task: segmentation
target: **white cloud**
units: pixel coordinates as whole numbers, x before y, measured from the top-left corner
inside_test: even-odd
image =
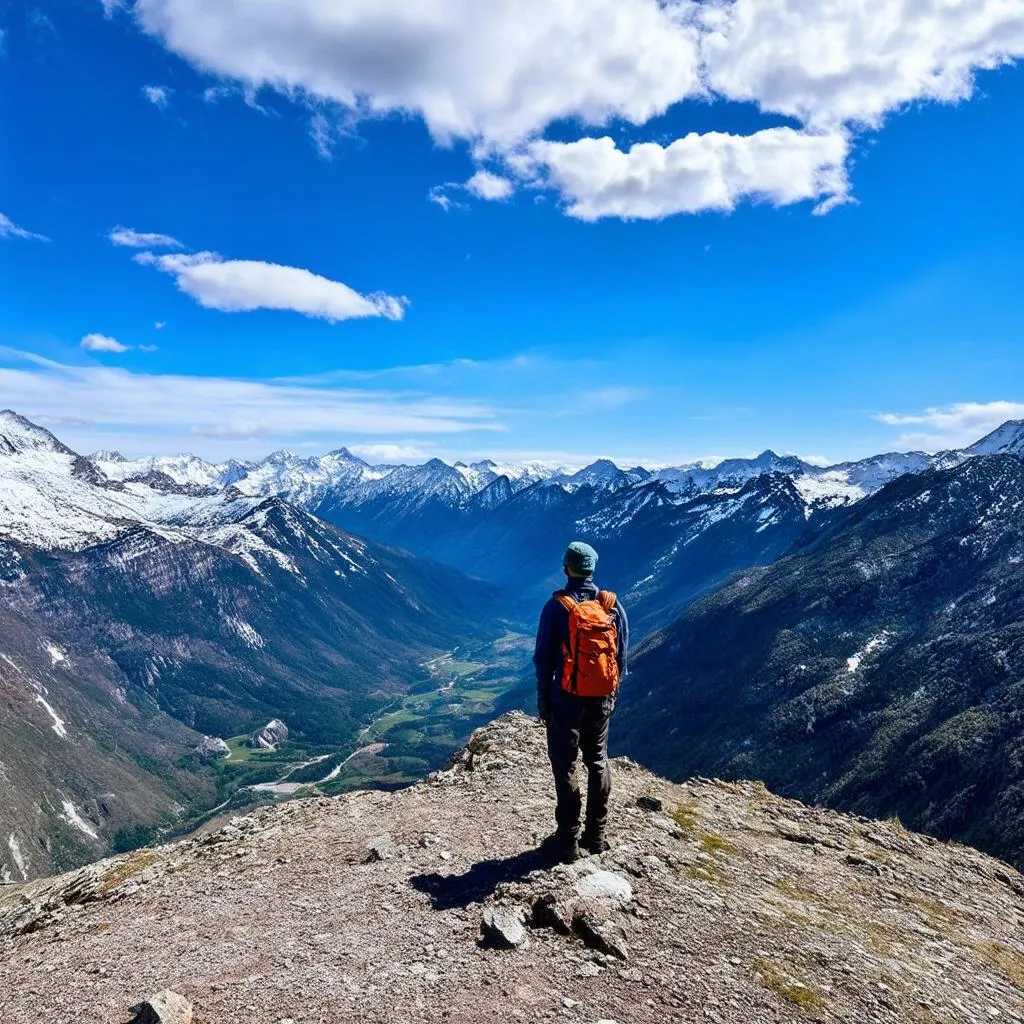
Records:
[[[100,0],[103,8],[105,17],[112,18],[116,11],[125,7],[128,0]]]
[[[484,170],[478,170],[465,184],[466,190],[480,198],[488,200],[499,200],[507,198],[514,192],[515,188],[512,182],[508,179]]]
[[[97,333],[88,333],[81,339],[80,346],[88,351],[112,353],[123,353],[129,351],[131,346],[123,344],[112,337]]]
[[[17,238],[26,240],[49,241],[51,240],[43,235],[29,231],[17,225],[8,217],[0,212],[0,238]]]
[[[329,161],[333,159],[333,148],[337,131],[328,117],[322,112],[317,111],[311,118],[309,132],[310,138],[318,155],[322,159]]]
[[[359,444],[347,446],[352,453],[372,464],[418,464],[428,461],[436,456],[433,450],[414,443],[375,443],[371,444]]]
[[[1016,0],[740,0],[709,3],[703,19],[708,32],[702,40],[702,54],[709,87],[725,97],[756,102],[764,109],[793,116],[810,125],[879,124],[887,113],[915,100],[954,102],[972,96],[974,70],[993,67],[1024,54],[1024,7]]]
[[[161,109],[165,109],[168,105],[171,91],[168,87],[147,85],[143,87],[141,91],[146,99],[155,106]]]
[[[811,135],[788,128],[772,128],[747,136],[714,133],[689,135],[664,147],[655,143],[639,143],[624,153],[610,137],[582,139],[572,143],[536,142],[529,148],[541,174],[567,199],[569,215],[589,221],[611,216],[626,219],[655,219],[678,213],[693,213],[704,210],[730,211],[743,199],[765,199],[778,206],[812,199],[827,206],[845,200],[848,191],[844,167],[848,144],[843,134]]]
[[[166,327],[166,323],[162,321],[156,321],[154,324],[154,328],[158,330],[162,330]]]
[[[83,450],[120,446],[141,453],[189,449],[199,437],[221,442],[204,448],[208,454],[261,454],[268,446],[318,438],[322,450],[360,435],[370,443],[395,438],[451,436],[466,432],[501,432],[506,429],[492,405],[473,398],[450,398],[401,389],[308,386],[286,383],[207,376],[138,373],[114,366],[70,366],[29,354],[0,348],[0,408],[11,407],[67,436],[68,443]],[[246,438],[259,438],[259,444],[245,445]]]
[[[252,260],[226,260],[214,253],[156,255],[145,251],[133,257],[137,262],[154,266],[175,278],[178,288],[205,307],[228,312],[237,312],[267,309],[289,310],[333,322],[355,318],[382,316],[394,320],[402,320],[407,300],[380,293],[362,294],[345,285],[300,268]]]
[[[495,185],[482,170],[468,180],[483,198],[502,198],[521,185],[577,188],[563,194],[575,216],[655,217],[706,209],[728,209],[747,197],[781,204],[811,199],[822,213],[844,197],[850,131],[879,126],[887,114],[915,101],[955,102],[972,96],[975,72],[1024,56],[1024,7],[1019,0],[509,0],[474,3],[461,0],[293,0],[287,4],[211,4],[205,0],[136,0],[135,12],[142,27],[196,66],[252,89],[269,87],[287,96],[342,108],[352,119],[394,113],[420,115],[437,141],[467,140],[477,161],[506,166],[512,185]],[[586,137],[543,150],[555,163],[537,165],[545,131],[555,122],[576,124],[582,134],[618,120],[640,126],[687,98],[752,102],[766,112],[794,117],[799,126],[742,140],[714,132],[655,147],[663,155],[634,146],[618,160],[606,141]],[[444,191],[429,196],[445,209],[452,203]]]
[[[130,228],[119,226],[111,230],[107,238],[115,245],[133,248],[147,249],[160,248],[184,248],[183,244],[171,236],[159,233],[143,232],[138,232]]]
[[[691,5],[639,0],[496,0],[485,4],[454,0],[351,0],[342,5],[330,0],[293,0],[289,4],[211,5],[205,0],[138,0],[134,11],[145,30],[162,38],[168,47],[203,68],[254,85],[265,84],[283,91],[299,90],[362,113],[417,112],[423,116],[436,139],[446,142],[454,138],[482,139],[508,145],[541,131],[555,119],[578,117],[591,125],[619,116],[639,125],[683,96],[699,91],[697,33],[688,16]]]
[[[986,403],[958,403],[950,406],[929,408],[919,413],[905,414],[881,413],[874,418],[889,426],[898,428],[913,427],[920,429],[906,431],[899,436],[898,443],[907,447],[933,451],[964,447],[976,441],[1009,420],[1024,419],[1024,403],[1005,401],[995,401]]]
[[[88,351],[120,354],[134,350],[146,353],[158,352],[158,346],[146,344],[135,346],[125,344],[112,337],[98,333],[88,333],[80,340],[80,347]]]

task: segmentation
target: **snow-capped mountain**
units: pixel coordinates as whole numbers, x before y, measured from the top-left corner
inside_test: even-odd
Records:
[[[489,588],[450,569],[353,536],[278,497],[176,481],[158,463],[113,480],[99,468],[118,459],[85,460],[44,430],[11,413],[0,414],[0,780],[0,880],[67,867],[108,849],[119,830],[215,802],[216,778],[193,752],[202,735],[235,736],[279,717],[312,742],[344,744],[375,710],[421,680],[420,663],[469,640],[500,634]]]
[[[814,804],[835,804],[868,815],[896,815],[909,826],[975,844],[1020,865],[1024,830],[1024,758],[1020,757],[1024,686],[1024,461],[1010,454],[1023,435],[1020,423],[985,440],[979,458],[960,458],[952,468],[904,474],[880,491],[839,514],[807,545],[765,567],[742,572],[659,631],[635,655],[616,721],[619,748],[676,777],[761,778],[771,789]],[[653,744],[651,722],[671,723]]]
[[[664,568],[672,558],[691,565],[680,553],[695,543],[691,535],[729,518],[745,525],[751,565],[776,551],[746,514],[750,483],[761,480],[786,509],[783,519],[789,524],[795,507],[811,533],[835,511],[850,507],[905,474],[955,466],[967,459],[997,452],[1024,452],[1024,423],[1011,421],[966,450],[937,453],[889,453],[825,468],[768,450],[753,458],[661,468],[623,468],[604,458],[580,469],[544,463],[447,463],[437,458],[420,465],[373,466],[342,447],[323,456],[302,457],[282,450],[258,461],[211,464],[190,455],[128,460],[112,452],[81,460],[44,431],[10,414],[4,422],[19,424],[4,444],[10,471],[0,495],[0,520],[26,540],[33,531],[47,543],[68,546],[117,533],[126,522],[142,521],[180,536],[240,546],[237,533],[216,521],[239,507],[231,503],[277,496],[351,532],[445,562],[508,588],[523,610],[555,581],[559,550],[570,535],[599,540],[605,567],[615,567],[616,586],[625,591],[638,587],[655,565],[657,578],[672,577]],[[34,482],[35,506],[21,526],[9,502],[17,465],[22,485]],[[696,591],[719,579],[718,570],[697,581]],[[715,510],[713,519],[690,513],[704,506]],[[789,482],[782,500],[780,486],[766,483],[775,477]],[[653,519],[674,525],[650,529]]]

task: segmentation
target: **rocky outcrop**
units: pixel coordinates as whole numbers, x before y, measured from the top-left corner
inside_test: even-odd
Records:
[[[74,1007],[78,1020],[121,1021],[143,993],[174,987],[205,1021],[401,1020],[409,1023],[556,1020],[567,1024],[688,1022],[740,1024],[811,1020],[864,1022],[1011,1021],[1022,1019],[1024,880],[1010,867],[971,849],[909,833],[896,822],[876,822],[779,799],[758,784],[699,779],[672,785],[625,759],[616,759],[609,852],[555,867],[536,850],[551,824],[553,801],[541,727],[514,713],[479,731],[448,768],[405,790],[297,800],[236,818],[216,832],[104,861],[62,878],[0,888],[0,1018],[7,1024],[54,1019],[53,1006]]]
[[[215,759],[226,756],[230,756],[231,750],[227,743],[221,738],[209,736],[204,736],[196,748],[200,756],[204,758]]]
[[[285,723],[278,719],[273,719],[266,725],[253,733],[246,742],[246,746],[257,749],[273,750],[288,739],[289,731]]]

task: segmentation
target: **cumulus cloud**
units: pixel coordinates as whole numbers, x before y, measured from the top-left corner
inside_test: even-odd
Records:
[[[290,4],[210,4],[205,0],[136,0],[135,13],[143,28],[197,67],[243,84],[342,108],[353,119],[392,113],[420,115],[437,141],[468,140],[479,163],[506,164],[509,178],[479,170],[469,191],[487,198],[505,198],[513,187],[576,187],[563,193],[574,216],[661,216],[704,209],[727,209],[748,196],[780,204],[810,199],[822,213],[844,199],[850,132],[880,126],[887,114],[915,101],[955,102],[972,96],[975,73],[1024,56],[1024,7],[1016,0],[579,0],[356,0],[291,0]],[[799,124],[784,133],[725,143],[719,131],[658,146],[664,155],[635,146],[618,159],[591,129],[622,121],[640,127],[684,99],[754,102],[765,114],[790,116]],[[563,143],[544,141],[546,130],[555,123],[578,125],[583,138]],[[767,143],[773,154],[797,179],[789,188],[763,162]],[[712,166],[695,171],[695,188],[687,164],[695,156]],[[446,208],[452,204],[444,191],[434,191],[429,198]]]
[[[159,255],[146,251],[133,257],[137,262],[154,267],[174,277],[179,289],[205,307],[228,312],[241,312],[259,309],[291,310],[309,317],[335,322],[348,319],[379,316],[394,320],[402,320],[407,300],[381,293],[361,294],[343,283],[331,280],[305,269],[252,260],[227,260],[212,252]]]
[[[444,397],[401,389],[307,386],[290,383],[222,377],[140,373],[113,366],[74,366],[0,347],[0,408],[10,407],[67,435],[66,440],[82,450],[121,446],[148,453],[186,448],[197,438],[220,439],[203,450],[237,454],[245,450],[244,440],[259,436],[259,444],[247,450],[259,455],[268,442],[286,444],[295,439],[320,439],[319,447],[334,446],[357,434],[369,443],[413,437],[453,436],[466,432],[504,432],[505,426],[492,405],[476,399]]]
[[[46,236],[30,231],[19,226],[4,214],[0,213],[0,238],[15,238],[27,240],[50,241]]]
[[[127,227],[119,226],[111,230],[107,238],[114,244],[119,246],[142,249],[169,248],[177,249],[184,248],[183,244],[171,236],[165,234],[148,232],[139,232]]]
[[[572,143],[536,142],[530,152],[544,176],[566,198],[569,214],[587,222],[606,217],[629,219],[655,219],[678,213],[693,213],[704,210],[730,211],[743,199],[764,199],[778,206],[814,199],[823,211],[846,198],[848,185],[844,166],[849,144],[843,134],[809,135],[790,128],[772,128],[747,136],[714,133],[689,135],[664,147],[655,143],[639,143],[623,152],[611,138],[585,138]]]
[[[478,170],[465,184],[465,189],[479,198],[490,200],[499,200],[507,198],[514,192],[515,188],[510,180],[485,170]]]
[[[950,406],[929,408],[919,413],[881,413],[874,418],[892,428],[917,428],[903,431],[898,440],[901,445],[931,451],[943,450],[964,447],[976,441],[1009,420],[1024,419],[1024,403],[1005,401],[995,401],[986,403],[958,403]]]
[[[168,87],[147,85],[142,88],[142,94],[149,102],[161,109],[165,109],[168,105],[171,91]]]
[[[80,346],[88,351],[112,353],[123,353],[129,351],[130,347],[121,343],[112,337],[97,333],[88,333],[81,339]]]
[[[350,0],[342,6],[331,0],[293,0],[289,4],[211,5],[205,0],[138,0],[134,12],[145,30],[160,37],[168,47],[203,68],[251,84],[304,92],[361,113],[418,112],[438,140],[483,139],[508,145],[542,131],[551,121],[570,117],[597,124],[618,116],[640,125],[681,97],[698,91],[698,33],[689,16],[690,5],[647,0],[493,0],[485,4],[453,0]]]
[[[708,84],[717,93],[730,99],[755,101],[762,109],[794,116],[808,124],[832,126],[845,122],[877,126],[887,113],[915,100],[954,102],[972,96],[975,70],[991,68],[1024,55],[1024,8],[1013,0],[737,0],[731,3],[718,1],[707,5],[701,16],[706,33],[702,40],[702,56]]]

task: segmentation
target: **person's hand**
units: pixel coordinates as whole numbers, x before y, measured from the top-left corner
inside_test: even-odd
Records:
[[[547,723],[550,713],[550,696],[545,690],[538,690],[537,702],[538,716],[543,723]]]

